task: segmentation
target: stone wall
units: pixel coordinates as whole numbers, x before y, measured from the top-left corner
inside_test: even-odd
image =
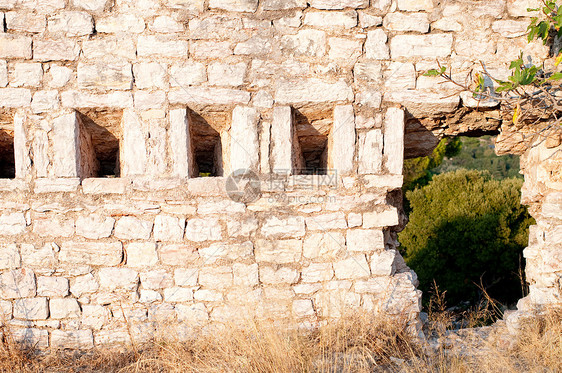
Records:
[[[9,154],[13,146],[15,178],[0,179],[0,309],[15,338],[42,347],[90,347],[149,338],[171,324],[180,339],[210,322],[240,321],[247,318],[277,320],[288,318],[310,325],[353,311],[382,312],[405,316],[413,326],[421,307],[416,277],[397,252],[396,231],[404,225],[400,193],[403,158],[430,150],[441,136],[498,127],[497,102],[479,103],[438,79],[421,76],[438,58],[465,77],[484,59],[491,72],[506,74],[505,60],[518,54],[518,47],[538,59],[549,51],[540,44],[525,44],[528,1],[488,1],[374,0],[88,0],[0,0],[4,29],[0,36],[0,146],[0,154]],[[477,107],[483,120],[452,126],[449,118]],[[560,197],[550,192],[545,208],[559,211]],[[529,175],[544,162],[541,154],[526,170]],[[253,170],[249,177],[227,177],[240,169]],[[548,271],[560,280],[560,266]],[[553,227],[559,216],[548,216]],[[308,176],[307,168],[322,171]],[[561,241],[556,232],[549,242]]]

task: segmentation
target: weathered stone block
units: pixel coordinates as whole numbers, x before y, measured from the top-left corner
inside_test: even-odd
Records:
[[[115,222],[114,218],[97,215],[92,214],[85,217],[83,216],[79,217],[76,221],[76,234],[82,236],[86,238],[97,240],[97,239],[109,237],[112,233]]]
[[[0,215],[0,235],[16,235],[20,234],[24,232],[26,228],[26,222],[25,217],[23,213],[13,212],[15,213],[4,213]]]
[[[334,9],[355,8],[355,9],[360,8],[365,8],[369,6],[369,0],[310,0],[309,3],[311,7],[319,9],[326,9],[330,10]]]
[[[133,64],[133,69],[136,87],[140,89],[160,88],[162,89],[167,87],[167,64],[156,62],[148,62],[144,63]],[[175,76],[174,72],[170,72],[172,76]],[[172,85],[174,80],[173,79],[171,83]]]
[[[199,249],[198,251],[200,256],[204,259],[206,263],[213,263],[219,259],[224,259],[237,260],[249,258],[253,255],[253,246],[252,242],[248,241],[240,244],[228,244],[220,243],[214,244],[206,248]]]
[[[77,80],[80,88],[95,88],[104,89],[127,90],[131,89],[133,80],[132,69],[130,63],[105,63],[91,64],[79,63],[77,70]]]
[[[398,210],[393,206],[391,209],[378,212],[367,212],[363,214],[363,228],[388,227],[395,226],[399,224]]]
[[[159,253],[161,262],[165,265],[176,266],[185,266],[194,262],[199,258],[199,254],[195,248],[188,245],[177,244],[173,245],[167,245],[160,247],[158,251]]]
[[[45,15],[40,14],[26,13],[19,11],[13,11],[5,13],[6,26],[8,30],[19,32],[41,33],[45,30],[46,26],[46,19]]]
[[[96,292],[99,288],[99,284],[92,274],[89,273],[83,276],[76,277],[73,283],[70,287],[70,291],[72,295],[78,298],[85,294],[90,294]]]
[[[399,108],[389,108],[386,113],[384,120],[384,162],[387,170],[392,174],[399,175],[403,173],[404,149],[404,136],[405,120],[404,111]]]
[[[38,91],[34,93],[32,101],[31,106],[33,113],[38,114],[51,111],[54,111],[58,109],[60,105],[60,103],[58,91],[54,90],[47,91]]]
[[[45,349],[49,347],[49,334],[48,330],[31,328],[25,328],[23,329],[16,329],[11,331],[11,335],[14,341],[26,347],[33,347],[39,349]]]
[[[178,90],[173,90],[168,93],[168,98],[171,104],[180,104],[217,105],[245,105],[249,103],[252,95],[249,92],[235,89],[207,87],[185,87]]]
[[[332,267],[332,263],[311,263],[310,265],[302,269],[302,282],[308,283],[312,283],[328,281],[332,279],[334,275],[334,271]]]
[[[185,232],[185,238],[191,241],[197,242],[208,241],[216,241],[222,239],[222,228],[217,218],[211,218],[199,219],[197,218],[188,220]]]
[[[75,228],[74,220],[63,215],[56,215],[54,216],[48,216],[36,219],[33,222],[33,233],[43,237],[57,236],[66,237],[74,236]]]
[[[112,291],[119,290],[134,290],[138,287],[139,277],[137,272],[129,268],[101,268],[99,272],[99,280],[100,288]]]
[[[355,131],[355,117],[354,110],[352,105],[347,105],[343,106],[335,106],[333,114],[333,121],[334,119],[333,129],[331,134],[332,146],[331,154],[330,155],[332,167],[338,172],[338,175],[344,175],[353,171],[353,163],[355,155],[356,132]]]
[[[125,216],[118,220],[115,226],[114,234],[117,238],[124,239],[148,239],[151,234],[153,225],[152,221],[142,220],[138,218],[130,216]]]
[[[279,104],[315,103],[333,102],[344,101],[349,101],[353,99],[353,93],[351,88],[343,81],[339,81],[335,83],[326,83],[315,79],[311,79],[306,81],[292,82],[282,82],[278,83],[275,93],[275,101]]]
[[[306,8],[307,4],[306,0],[264,0],[261,2],[264,10],[282,10],[296,8]]]
[[[29,107],[31,103],[31,93],[28,89],[20,88],[0,88],[0,101],[3,107]]]
[[[221,9],[223,10],[237,12],[256,12],[258,5],[258,0],[209,0],[209,8]]]
[[[59,255],[59,260],[64,263],[83,265],[110,266],[114,266],[121,263],[123,256],[123,251],[122,244],[119,242],[110,243],[98,242],[91,242],[87,243],[83,242],[67,242],[62,244]]]
[[[241,62],[236,64],[214,63],[208,66],[209,83],[210,85],[223,86],[232,86],[236,87],[244,84],[244,80],[246,73],[247,66],[245,62]],[[202,66],[204,71],[203,64]]]
[[[184,40],[178,40],[174,38],[169,38],[161,36],[148,35],[146,36],[140,36],[138,40],[137,51],[139,57],[158,57],[183,58],[187,57],[188,51],[188,42]]]
[[[330,59],[337,60],[346,61],[347,65],[353,63],[357,58],[361,56],[362,52],[363,42],[360,40],[344,38],[339,38],[329,38],[328,43],[329,47],[329,51],[328,55]]]
[[[131,267],[147,267],[155,265],[158,261],[158,257],[156,251],[156,244],[149,242],[142,243],[132,243],[128,244],[125,248],[127,260],[127,265]]]
[[[8,299],[32,297],[36,295],[36,283],[33,271],[26,269],[21,269],[17,270],[12,270],[4,272],[0,274],[0,299]]]
[[[299,55],[304,55],[316,57],[320,57],[324,55],[326,51],[326,35],[324,31],[310,29],[308,30],[300,30],[296,35],[286,35],[281,38],[282,48],[286,50],[290,53],[293,53]]]
[[[73,90],[69,91],[64,91],[61,95],[61,99],[63,107],[76,108],[96,108],[100,107],[109,108],[128,108],[133,106],[133,95],[129,92],[112,92],[101,94],[97,94],[84,91],[78,91]],[[124,123],[125,121],[125,113],[124,115]],[[125,140],[128,137],[124,136]]]
[[[94,30],[93,20],[91,15],[85,12],[73,11],[66,11],[49,17],[47,26],[49,33],[63,33],[69,36],[83,36],[92,34]]]
[[[83,56],[88,59],[105,58],[110,56],[113,57],[128,59],[136,59],[136,47],[132,39],[113,38],[107,37],[102,39],[83,40],[82,46]],[[113,62],[109,65],[115,69],[116,67],[125,64],[111,61]],[[96,65],[88,65],[94,67]],[[111,77],[115,80],[117,78]]]
[[[28,244],[21,244],[21,252],[22,262],[24,266],[41,266],[47,268],[53,268],[56,262],[52,244],[46,244],[41,247],[36,248],[34,245]]]
[[[94,346],[93,335],[91,330],[72,330],[68,331],[58,330],[54,330],[51,334],[51,347],[57,349],[71,348],[78,349],[92,349]]]
[[[208,322],[209,318],[209,314],[206,307],[203,303],[195,303],[197,304],[189,305],[177,304],[175,308],[177,315],[178,321],[183,322],[187,322],[193,325],[203,324]]]
[[[96,28],[97,32],[104,33],[142,33],[145,28],[145,23],[143,19],[137,15],[124,13],[118,15],[101,18],[96,18]]]
[[[372,255],[370,264],[371,272],[373,276],[392,276],[396,271],[396,257],[400,254],[395,250],[387,250]]]
[[[49,314],[49,308],[47,298],[26,298],[22,299],[15,299],[13,307],[13,314],[14,318],[18,319],[29,320],[44,320],[48,318]]]
[[[279,268],[275,268],[267,266],[262,266],[259,270],[259,277],[261,282],[265,284],[294,284],[298,282],[300,276],[298,271],[296,269],[284,267]]]
[[[358,164],[359,162],[359,174],[376,174],[382,171],[383,136],[381,130],[375,129],[377,130],[371,130],[360,134],[359,137]]]
[[[252,287],[259,284],[259,277],[258,266],[256,263],[248,265],[241,263],[233,263],[233,285],[239,286]]]
[[[185,225],[185,219],[172,217],[172,216],[159,215],[155,218],[154,233],[154,239],[157,241],[182,241],[184,233]]]
[[[492,22],[492,30],[497,33],[504,37],[509,38],[513,38],[522,36],[526,34],[529,23],[528,21],[503,20],[502,20]]]
[[[31,47],[31,38],[29,37],[17,35],[1,33],[0,36],[0,58],[16,58],[31,59],[32,54]]]
[[[41,276],[37,278],[37,295],[41,297],[64,297],[68,295],[69,289],[69,282],[67,278],[61,277],[51,277]]]
[[[306,218],[306,226],[308,231],[315,230],[320,230],[324,231],[336,229],[347,229],[347,224],[344,213],[339,213],[335,213],[319,215],[314,216]]]
[[[199,284],[209,289],[224,289],[232,286],[233,281],[233,277],[232,268],[227,266],[221,267],[204,267],[200,269],[199,274]]]
[[[77,59],[80,52],[80,46],[73,40],[68,39],[46,40],[36,39],[33,43],[33,58],[40,61],[59,60],[68,60],[72,61]]]
[[[303,237],[305,234],[305,223],[304,218],[299,216],[279,218],[279,217],[274,216],[267,219],[263,224],[261,231],[263,235],[269,238],[284,238]]]
[[[109,0],[73,0],[73,4],[74,6],[82,9],[87,11],[100,12],[104,10],[108,4]]]
[[[310,235],[305,238],[303,246],[303,253],[304,257],[311,259],[324,258],[328,259],[336,257],[339,252],[345,251],[345,236],[339,232],[330,232],[329,234],[323,233],[315,233]]]
[[[354,230],[349,230],[346,237],[348,251],[353,252],[370,252],[384,249],[384,235],[382,230],[371,230],[356,229]]]
[[[357,255],[347,259],[336,262],[333,264],[335,272],[336,279],[348,279],[363,278],[368,277],[371,275],[369,266],[366,259],[364,255]]]
[[[207,81],[207,74],[206,69],[204,64],[196,62],[186,62],[180,65],[176,64],[171,66],[170,71],[170,85],[173,87],[183,87],[191,85],[197,85],[203,83]]]
[[[259,154],[258,131],[257,126],[260,118],[259,113],[255,108],[237,106],[232,113],[232,121],[230,133],[231,142],[230,146],[231,152],[230,166],[232,171],[243,170],[258,170]]]
[[[193,300],[193,290],[188,288],[173,287],[171,288],[164,289],[164,300],[167,302],[177,303],[178,302],[188,302]]]
[[[0,244],[0,270],[9,269],[13,269],[17,268],[21,266],[21,257],[18,248],[15,244]]]
[[[313,26],[323,28],[335,28],[333,27],[352,28],[357,26],[357,12],[353,11],[340,12],[334,11],[329,12],[306,12],[304,19],[304,25]]]
[[[392,58],[409,57],[430,57],[434,58],[441,57],[446,57],[450,55],[452,51],[453,38],[451,34],[433,34],[429,35],[397,35],[392,38],[390,45]]]
[[[105,307],[98,305],[82,305],[82,314],[81,323],[83,327],[87,327],[96,330],[100,330],[109,320],[111,316],[110,311]]]
[[[71,298],[51,298],[49,303],[50,309],[50,317],[53,319],[59,319],[76,318],[81,316],[81,312],[80,307],[78,303],[75,299]]]
[[[390,58],[389,48],[386,43],[387,43],[388,37],[384,31],[380,29],[368,31],[367,35],[367,39],[365,43],[365,54],[367,58],[372,59],[382,60]]]
[[[190,47],[189,52],[191,58],[198,59],[211,59],[224,58],[234,54],[229,41],[195,41],[190,43]]]
[[[388,29],[393,31],[406,32],[410,31],[414,32],[427,33],[429,30],[429,21],[427,13],[390,13],[385,16],[383,26]]]
[[[398,9],[405,11],[425,11],[430,12],[434,7],[433,0],[398,0]]]
[[[291,239],[289,240],[258,240],[255,245],[255,256],[257,262],[268,262],[280,264],[291,263],[296,263],[302,258],[302,240]]]
[[[458,95],[451,95],[445,98],[442,93],[434,93],[430,92],[409,90],[410,91],[391,91],[386,93],[384,97],[385,102],[399,103],[405,107],[409,113],[416,117],[420,117],[454,112],[458,107],[460,103],[460,99]]]

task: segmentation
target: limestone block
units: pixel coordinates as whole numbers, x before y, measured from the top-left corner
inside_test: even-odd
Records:
[[[259,275],[260,281],[264,284],[294,284],[298,282],[300,276],[298,271],[296,269],[285,267],[276,268],[267,266],[261,266],[259,270]]]
[[[133,65],[133,69],[135,84],[137,88],[141,89],[160,88],[162,89],[167,87],[167,64],[156,62],[148,62],[144,63],[138,63]],[[173,71],[171,74],[174,75]]]
[[[200,269],[199,274],[199,284],[209,289],[224,289],[232,286],[233,280],[233,275],[232,268],[228,266],[221,267],[204,267]]]
[[[273,111],[273,119],[271,127],[271,144],[272,148],[271,152],[273,171],[283,173],[293,170],[293,165],[295,164],[294,153],[295,148],[293,143],[294,137],[293,118],[291,106],[276,106]]]
[[[26,222],[24,214],[17,212],[12,213],[4,213],[0,215],[0,235],[16,235],[20,234],[24,232],[26,227]]]
[[[144,36],[139,36],[137,46],[137,52],[139,57],[158,57],[183,58],[187,57],[188,51],[188,42],[184,40],[178,40],[174,38],[168,38],[163,36],[153,35],[148,35]]]
[[[0,244],[0,270],[9,269],[13,269],[21,267],[21,257],[18,249],[15,244]]]
[[[20,269],[16,270],[12,270],[4,272],[0,275],[0,299],[9,299],[31,297],[36,296],[36,286],[35,275],[31,270],[25,269]]]
[[[124,239],[148,239],[151,234],[153,225],[152,221],[142,220],[138,218],[131,216],[125,216],[118,220],[115,226],[114,234],[117,238]]]
[[[316,314],[313,307],[312,301],[308,299],[298,299],[293,301],[292,306],[292,312],[295,317],[302,318],[315,316]]]
[[[384,239],[384,235],[382,230],[366,229],[355,229],[348,231],[346,237],[347,247],[348,251],[353,252],[370,252],[378,250],[381,250],[385,248]]]
[[[189,23],[190,38],[193,40],[204,39],[218,39],[222,40],[231,38],[239,33],[243,27],[241,19],[239,18],[228,17],[224,15],[216,15],[200,19],[196,18],[192,19]]]
[[[51,277],[41,276],[37,278],[37,295],[44,297],[64,297],[68,295],[69,289],[69,282],[67,278],[61,277]],[[51,313],[52,311],[52,302],[51,304]]]
[[[206,307],[203,303],[195,303],[197,304],[189,305],[177,304],[175,308],[177,315],[178,321],[183,322],[187,322],[193,325],[203,324],[209,321],[209,314]]]
[[[297,216],[280,218],[276,216],[271,217],[266,219],[262,226],[261,233],[268,238],[286,238],[303,237],[305,234],[305,221],[303,217]]]
[[[48,85],[53,88],[60,88],[64,86],[69,82],[73,75],[73,70],[67,67],[52,64],[49,69],[47,76],[48,76]]]
[[[258,228],[258,223],[257,219],[251,217],[243,220],[237,219],[227,219],[227,229],[229,237],[248,237],[256,232]]]
[[[83,40],[82,46],[83,56],[88,59],[103,58],[110,56],[127,59],[136,59],[136,48],[133,40],[117,38],[106,37],[102,39]],[[109,65],[115,68],[120,65],[123,65],[123,63],[118,64],[113,62]],[[111,77],[111,79],[116,79],[115,77]]]
[[[53,166],[54,172],[57,177],[79,177],[80,167],[80,157],[79,144],[80,130],[77,116],[74,112],[57,117],[53,121]]]
[[[388,227],[395,226],[399,224],[398,210],[393,206],[391,209],[378,212],[367,212],[363,214],[363,228]]]
[[[214,9],[220,9],[228,11],[239,12],[256,12],[258,5],[258,0],[209,0],[209,8]]]
[[[7,30],[12,31],[21,32],[38,33],[42,33],[46,28],[46,19],[45,15],[41,14],[26,13],[18,11],[5,12],[5,17]]]
[[[97,240],[97,239],[109,237],[112,232],[116,220],[110,217],[106,217],[99,215],[91,214],[87,216],[80,216],[76,221],[76,234],[82,236],[86,238]]]
[[[383,136],[381,130],[376,129],[359,134],[359,147],[358,151],[359,169],[359,174],[376,174],[381,172],[382,168]]]
[[[0,58],[14,58],[31,59],[32,54],[31,47],[32,42],[30,37],[11,34],[0,33]]]
[[[507,0],[507,10],[510,16],[517,17],[524,17],[537,16],[537,12],[528,12],[527,9],[534,9],[543,7],[543,2],[540,0]]]
[[[385,102],[399,103],[405,107],[414,117],[421,117],[446,113],[450,113],[456,111],[460,103],[460,99],[458,95],[454,95],[446,97],[441,93],[435,93],[423,91],[416,91],[411,90],[407,91],[391,91],[386,93],[384,97]]]
[[[62,244],[59,255],[59,260],[64,263],[83,265],[108,266],[114,266],[121,263],[123,256],[123,251],[122,244],[119,242],[66,242]]]
[[[73,5],[78,8],[88,11],[96,12],[100,12],[104,10],[108,4],[109,0],[73,0]]]
[[[230,134],[230,152],[231,150],[230,166],[232,171],[253,169],[257,171],[259,162],[258,124],[260,117],[259,112],[254,108],[237,106],[232,113],[232,120]]]
[[[34,233],[42,237],[56,236],[69,237],[73,235],[75,231],[75,227],[74,220],[61,215],[57,215],[53,216],[47,216],[43,218],[39,218],[34,220],[33,227],[33,233]]]
[[[331,263],[311,263],[308,267],[303,267],[302,272],[302,282],[308,283],[312,283],[328,281],[332,279],[334,275],[334,271]]]
[[[124,110],[122,121],[123,136],[121,154],[123,176],[143,175],[146,169],[147,159],[145,132],[143,129],[143,125],[138,115],[131,110]]]
[[[492,23],[492,30],[497,33],[504,37],[509,38],[513,38],[522,36],[526,34],[529,23],[528,21],[503,20],[497,20]]]
[[[207,74],[206,69],[204,64],[196,62],[185,62],[181,64],[175,64],[170,67],[170,85],[173,87],[182,87],[192,85],[197,85],[203,83],[207,81]]]
[[[347,11],[343,12],[333,11],[327,12],[319,11],[314,12],[308,12],[306,13],[303,21],[305,26],[310,26],[322,28],[329,28],[340,27],[348,29],[357,26],[357,12],[353,11]]]
[[[359,18],[359,23],[362,28],[367,28],[375,26],[379,26],[383,24],[383,19],[381,16],[375,15],[370,14],[364,11],[360,11],[358,12]]]
[[[49,347],[49,334],[48,330],[31,328],[24,328],[22,329],[16,329],[11,331],[11,336],[15,342],[28,347],[33,347],[39,349],[45,349]]]
[[[158,250],[161,262],[165,265],[176,266],[184,266],[192,263],[196,261],[199,257],[197,250],[193,247],[188,245],[180,244],[173,244],[171,245],[165,245],[159,248]]]
[[[193,170],[192,160],[191,140],[189,122],[186,109],[175,109],[170,111],[168,116],[170,121],[169,128],[169,139],[171,151],[172,165],[173,175],[180,177],[190,177]]]
[[[157,16],[149,25],[149,30],[159,33],[176,33],[185,31],[184,25],[173,18],[169,16],[164,15],[162,16]]]
[[[217,218],[206,218],[202,219],[196,218],[188,220],[185,232],[185,239],[196,242],[209,241],[216,241],[222,239],[222,228]]]
[[[430,12],[434,7],[433,0],[398,0],[398,9],[405,11],[425,11]]]
[[[224,301],[224,297],[222,293],[218,291],[214,290],[204,289],[199,290],[195,291],[194,295],[194,299],[197,301],[210,302],[222,302]]]
[[[201,215],[216,214],[222,214],[226,213],[229,214],[242,213],[246,212],[246,207],[243,203],[239,203],[229,200],[220,200],[216,202],[207,200],[199,203],[197,210],[197,214]]]
[[[73,348],[76,349],[92,349],[94,346],[92,330],[70,330],[66,331],[60,330],[53,330],[51,333],[51,347],[55,349]]]
[[[139,243],[137,242],[128,244],[125,248],[127,260],[127,265],[131,267],[147,267],[155,265],[158,261],[158,257],[156,251],[156,243],[147,242]]]
[[[281,10],[297,8],[306,8],[308,3],[304,0],[264,0],[261,2],[264,10]]]
[[[316,233],[308,235],[305,239],[303,246],[303,253],[304,257],[311,259],[323,258],[327,259],[336,257],[339,252],[345,251],[345,238],[342,232],[330,232],[328,233]]]
[[[134,290],[138,287],[139,277],[137,272],[129,268],[101,268],[99,271],[99,280],[100,288],[103,289],[112,291],[119,290]]]
[[[105,307],[98,305],[82,305],[82,312],[81,325],[85,327],[91,328],[95,330],[100,330],[109,320],[111,316],[110,311]]]
[[[356,139],[355,126],[355,115],[352,105],[346,105],[344,106],[336,106],[333,113],[334,119],[333,129],[331,133],[332,149],[331,154],[332,162],[332,167],[337,171],[339,175],[344,175],[353,171],[353,161],[355,156],[354,152]]]
[[[324,55],[326,51],[326,35],[324,31],[309,29],[299,31],[294,35],[284,35],[281,40],[282,48],[297,55],[304,55],[312,57],[320,57]]]
[[[96,292],[99,288],[99,284],[92,274],[88,273],[88,274],[82,276],[76,277],[74,281],[70,287],[70,291],[72,295],[78,298],[82,297],[85,294],[90,294]]]
[[[33,43],[33,58],[40,61],[59,60],[66,60],[73,61],[77,59],[80,52],[80,47],[74,40],[68,39],[46,40],[36,39]]]
[[[382,60],[390,58],[389,49],[386,43],[388,38],[385,32],[381,28],[376,30],[368,31],[367,34],[367,39],[365,43],[365,54],[367,58],[372,59]]]
[[[223,86],[232,86],[236,87],[244,84],[244,79],[246,72],[247,67],[246,63],[242,62],[235,64],[228,64],[222,63],[216,62],[218,63],[213,63],[208,67],[209,83],[210,85]]]
[[[333,37],[335,38],[329,38],[328,41],[329,51],[328,55],[329,59],[346,61],[347,65],[353,63],[357,58],[361,56],[363,44],[362,40],[343,38]]]
[[[47,26],[49,33],[63,33],[69,36],[83,36],[92,34],[94,30],[93,20],[91,15],[85,12],[75,11],[65,11],[49,17]]]
[[[435,30],[448,31],[452,31],[459,32],[463,30],[463,26],[458,22],[456,17],[445,17],[436,21],[431,24],[431,28]]]
[[[0,2],[0,6],[4,9],[13,9],[16,5],[19,2],[16,0],[1,0]]]
[[[218,105],[235,105],[239,104],[244,105],[249,103],[251,98],[251,94],[245,91],[234,89],[207,87],[184,87],[178,90],[173,90],[168,93],[168,98],[171,104],[179,104]]]
[[[164,300],[167,302],[177,303],[178,302],[188,302],[193,300],[193,290],[188,288],[173,287],[171,288],[164,289]]]
[[[404,130],[405,126],[404,111],[399,108],[388,108],[384,120],[384,162],[387,170],[392,174],[398,175],[402,174],[404,157]]]
[[[390,44],[391,54],[393,59],[403,57],[426,57],[430,58],[445,57],[451,55],[453,39],[452,34],[412,35],[397,35],[393,37]]]
[[[324,231],[336,229],[347,229],[347,224],[344,213],[340,212],[338,213],[334,213],[318,215],[306,218],[306,226],[307,230],[311,231],[316,230],[320,230]]]
[[[318,103],[344,101],[348,101],[353,99],[353,93],[351,88],[345,82],[340,80],[335,83],[326,83],[316,79],[311,79],[306,81],[292,82],[278,82],[275,93],[275,101],[279,104]]]
[[[0,87],[4,87],[7,86],[8,82],[8,77],[7,62],[4,60],[0,60]]]
[[[272,44],[270,39],[256,36],[235,45],[234,52],[235,55],[251,55],[255,56],[260,55],[266,55],[272,51]]]
[[[192,58],[197,59],[218,59],[227,57],[233,54],[233,51],[231,47],[231,43],[228,41],[195,41],[190,44],[189,54]]]
[[[80,307],[78,303],[75,299],[71,298],[51,298],[49,303],[50,313],[50,317],[53,319],[59,319],[76,318],[81,316],[81,312]]]
[[[56,110],[59,108],[60,104],[58,92],[57,90],[50,90],[48,91],[38,91],[34,93],[31,105],[32,113],[37,114]]]
[[[141,285],[145,289],[153,290],[157,290],[173,286],[174,282],[173,276],[165,270],[153,270],[155,271],[144,272],[140,274]]]
[[[142,33],[145,29],[145,24],[144,20],[140,17],[134,14],[122,13],[122,14],[100,18],[96,18],[96,31],[100,33]]]
[[[49,314],[49,308],[47,298],[25,298],[21,299],[15,299],[13,306],[13,314],[14,318],[18,319],[29,320],[44,320],[48,318]]]
[[[427,13],[402,13],[396,12],[387,14],[384,19],[383,26],[387,29],[394,31],[405,32],[409,31],[414,32],[427,33],[429,30],[429,22]]]
[[[112,92],[101,94],[97,94],[86,91],[80,91],[73,90],[69,91],[64,91],[61,95],[61,99],[63,107],[78,108],[97,108],[101,107],[108,108],[128,108],[133,106],[133,98],[131,92]],[[125,119],[127,111],[125,109],[123,118]],[[128,139],[125,135],[123,139]]]
[[[416,74],[414,66],[412,63],[391,62],[385,72],[385,87],[396,90],[405,89],[416,89]]]
[[[382,66],[380,62],[362,62],[354,64],[354,71],[353,69],[355,81],[365,81],[370,82],[381,83],[383,75],[382,72]]]
[[[185,224],[185,219],[172,217],[172,216],[159,215],[155,218],[154,233],[154,237],[156,241],[182,241],[183,239]]]
[[[0,101],[3,107],[29,107],[31,103],[32,98],[31,93],[28,89],[20,88],[0,88]]]
[[[73,192],[77,190],[80,183],[80,179],[76,178],[65,178],[53,179],[41,178],[35,180],[35,184],[34,193],[44,193],[67,192]]]
[[[56,262],[52,244],[46,244],[41,247],[36,248],[34,245],[28,244],[21,244],[21,252],[22,262],[24,266],[40,266],[46,268],[53,268]]]
[[[0,300],[0,318],[4,321],[10,320],[12,317],[12,303],[9,301]]]
[[[132,69],[130,63],[103,63],[93,64],[79,63],[77,70],[77,80],[80,88],[95,88],[104,89],[127,90],[131,89],[133,80]]]
[[[259,284],[259,275],[258,266],[256,263],[252,264],[234,263],[233,266],[233,285],[239,286],[252,287]]]
[[[336,279],[352,279],[369,277],[371,275],[369,266],[366,259],[364,255],[358,255],[336,262],[333,264],[335,272]]]
[[[327,10],[350,8],[365,8],[369,6],[369,0],[310,0],[309,3],[311,7],[319,9],[329,9]]]
[[[174,280],[176,285],[182,287],[193,287],[198,285],[199,268],[182,268],[174,270]]]
[[[302,248],[303,244],[301,240],[293,239],[288,240],[258,240],[255,244],[255,256],[257,262],[268,262],[280,264],[295,263],[300,261],[302,254]]]
[[[349,213],[347,217],[347,220],[349,228],[352,228],[361,226],[363,222],[362,219],[362,214],[358,213]]]
[[[301,21],[302,15],[302,11],[296,11],[293,16],[289,16],[283,17],[273,21],[274,26],[277,28],[291,27],[292,28],[300,27],[302,23]],[[282,3],[289,3],[290,5],[290,2],[285,1]]]
[[[158,302],[162,300],[162,296],[159,292],[152,290],[145,290],[143,288],[140,292],[139,302],[141,303],[148,304]]]
[[[248,241],[240,244],[237,243],[233,244],[216,243],[206,248],[202,248],[198,250],[199,254],[204,260],[207,263],[213,263],[220,259],[224,259],[237,260],[244,259],[252,257],[253,253],[253,246],[252,242]]]
[[[392,276],[396,271],[396,257],[400,254],[395,250],[388,250],[378,253],[374,253],[371,258],[370,264],[371,272],[373,276]]]

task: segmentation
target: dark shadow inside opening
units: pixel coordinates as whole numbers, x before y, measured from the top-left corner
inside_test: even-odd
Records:
[[[310,175],[317,174],[324,175],[328,173],[328,137],[333,122],[332,115],[332,111],[326,112],[303,113],[301,110],[293,110],[295,130],[302,156],[300,162],[293,172],[298,175]]]
[[[223,176],[222,149],[222,144],[220,134],[214,127],[209,124],[208,120],[196,112],[189,110],[189,114],[190,132],[193,156],[194,160],[193,169],[193,173],[194,177],[210,177]]]
[[[15,168],[14,145],[14,131],[13,116],[10,112],[4,111],[0,111],[0,178],[7,179],[11,179],[15,178]]]

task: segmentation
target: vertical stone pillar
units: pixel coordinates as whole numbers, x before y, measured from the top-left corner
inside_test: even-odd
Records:
[[[271,128],[272,164],[273,172],[280,173],[284,173],[293,171],[293,132],[292,109],[288,106],[280,106],[274,108],[273,113],[272,127]]]
[[[333,127],[331,133],[331,143],[332,147],[331,154],[331,167],[335,169],[340,175],[348,174],[354,171],[354,161],[356,140],[355,121],[354,109],[352,105],[343,105],[334,107],[333,120]]]
[[[15,170],[15,174],[16,178],[24,178],[29,175],[31,164],[27,142],[27,138],[26,129],[28,116],[24,112],[18,111],[14,118],[14,148]]]
[[[258,112],[255,108],[238,106],[234,110],[232,116],[232,121],[230,135],[230,170],[233,172],[240,169],[249,169],[258,170],[259,162],[258,122],[260,117]]]
[[[120,156],[121,164],[121,173],[124,177],[131,176],[145,175],[147,159],[147,152],[145,132],[143,124],[137,113],[130,109],[125,109],[123,112],[122,125],[123,136]]]
[[[193,170],[194,172],[193,161],[194,163],[190,133],[190,124],[186,109],[174,109],[169,112],[169,134],[168,132],[172,164],[172,175],[178,177],[193,177]]]
[[[383,138],[382,130],[378,129],[374,129],[364,133],[360,133],[359,137],[358,152],[358,174],[380,174],[382,169]]]
[[[384,162],[389,173],[395,175],[402,175],[403,171],[404,155],[404,133],[405,129],[404,116],[404,111],[399,108],[388,108],[384,120],[384,148],[383,152],[384,156]]]
[[[53,172],[56,177],[79,177],[80,158],[79,149],[79,124],[76,112],[72,112],[55,118],[53,122],[53,136],[52,140],[53,148]]]

